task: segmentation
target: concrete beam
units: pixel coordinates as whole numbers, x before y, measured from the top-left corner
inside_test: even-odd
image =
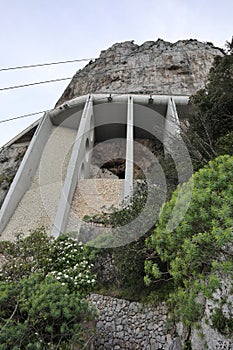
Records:
[[[144,104],[146,105],[150,103],[149,99],[152,98],[153,100],[152,104],[167,104],[170,97],[169,95],[133,95],[134,101],[134,103]],[[115,93],[111,94],[112,99],[112,103],[113,102],[127,103],[129,95],[129,94],[124,95],[120,94],[113,94]],[[94,104],[105,103],[107,102],[109,95],[105,94],[95,94],[91,96],[93,96],[93,100]],[[179,96],[173,96],[173,99],[177,105],[187,105],[189,100],[189,96],[181,96],[177,95]],[[75,99],[69,102],[73,105],[76,103]]]
[[[72,108],[76,107],[85,103],[86,99],[89,95],[85,95],[73,99],[66,102],[60,106],[54,109],[49,112],[52,120],[58,115],[68,108]],[[171,97],[168,95],[134,95],[134,102],[137,103],[148,104],[151,97],[153,100],[152,104],[167,104],[168,100]],[[109,94],[92,94],[92,99],[94,104],[99,104],[108,102]],[[113,102],[127,103],[128,99],[128,94],[123,95],[118,93],[114,94],[114,92],[111,96]],[[172,97],[176,104],[183,105],[187,105],[189,100],[189,96],[184,96],[176,95]]]
[[[65,232],[66,227],[71,207],[74,194],[79,181],[80,180],[88,177],[89,173],[90,162],[91,154],[91,150],[93,147],[94,140],[93,119],[93,101],[90,94],[86,99],[85,107],[83,111],[76,138],[68,166],[65,181],[60,198],[52,232],[52,235],[55,237]]]
[[[127,117],[127,126],[126,147],[126,162],[125,175],[124,192],[124,196],[125,198],[131,195],[133,190],[133,170],[134,154],[133,141],[134,143],[133,136],[133,129],[134,125],[133,112],[134,105],[133,107],[133,98],[132,96],[128,96]]]

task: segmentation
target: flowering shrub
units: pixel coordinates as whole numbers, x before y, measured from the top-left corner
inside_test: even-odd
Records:
[[[90,261],[90,257],[88,257],[88,251],[86,247],[84,247],[82,243],[70,238],[68,238],[65,236],[61,236],[54,242],[53,249],[51,255],[49,259],[49,270],[48,274],[53,276],[63,285],[68,284],[69,288],[80,293],[84,295],[88,293],[93,287],[96,281],[95,275],[92,273],[92,269],[93,265]]]
[[[0,242],[0,252],[2,256],[0,270],[0,349],[8,350],[41,349],[51,350],[56,349],[62,350],[75,349],[75,346],[82,346],[87,338],[93,331],[93,323],[89,323],[94,317],[94,310],[90,308],[85,297],[90,291],[95,282],[95,276],[92,272],[91,255],[87,249],[79,242],[65,236],[54,239],[47,236],[44,229],[38,229],[25,239],[19,234],[15,242]]]
[[[96,278],[92,271],[93,264],[91,262],[93,257],[87,247],[84,247],[82,243],[66,236],[61,236],[56,239],[47,236],[44,227],[33,232],[29,237],[24,238],[19,234],[15,242],[0,242],[0,251],[4,256],[2,265],[0,269],[0,280],[9,281],[19,281],[21,278],[30,276],[31,273],[39,272],[45,276],[52,275],[55,279],[61,283],[65,283],[69,285],[70,290],[74,290],[83,295],[87,294],[95,284]]]

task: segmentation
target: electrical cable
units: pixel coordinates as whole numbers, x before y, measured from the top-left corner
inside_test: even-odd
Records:
[[[0,72],[5,71],[16,70],[32,68],[47,66],[62,64],[73,63],[78,62],[89,61],[94,59],[92,58],[85,58],[81,59],[78,59],[62,61],[53,62],[43,63],[34,64],[18,66],[2,68],[0,68]]]
[[[25,65],[20,66],[16,66],[10,67],[0,68],[0,72],[13,70],[17,70],[24,69],[41,67],[55,65],[71,63],[79,62],[83,62],[88,61],[88,62],[99,59],[103,59],[103,57],[99,57],[93,58],[93,57],[91,58],[86,58],[70,60],[61,61],[53,62],[42,63]],[[117,54],[113,56],[117,57],[121,57],[124,58],[128,57],[132,55],[132,52],[131,54],[123,55]]]
[[[57,82],[67,80],[71,80],[72,78],[70,77],[66,77],[68,78],[60,78],[54,79],[43,81],[31,83],[19,85],[4,87],[5,88],[0,88],[0,91],[4,91],[6,90],[22,88],[31,86],[43,84]]]
[[[154,65],[148,65],[146,66],[141,66],[128,68],[124,68],[112,69],[108,71],[88,72],[89,73],[85,72],[82,76],[82,72],[80,75],[79,73],[79,77],[93,76],[94,75],[98,76],[105,75],[109,73],[121,71],[134,71],[134,70],[150,68],[154,67]],[[73,79],[75,76],[74,77],[70,77],[53,79],[39,82],[35,82],[26,84],[10,86],[6,87],[0,88],[0,91],[3,91],[13,89],[22,88],[37,85],[43,84],[56,82],[60,81],[69,80]],[[165,68],[164,68],[165,70],[167,69]]]
[[[104,71],[92,72],[87,72],[82,75],[82,73],[78,76],[83,78],[84,77],[90,75],[95,75],[99,76],[108,74],[109,73],[120,71],[130,71],[140,69],[151,68],[155,66],[153,65],[148,65],[146,66],[141,66],[128,68],[124,68],[112,69],[108,72]],[[69,77],[65,78],[60,78],[43,81],[19,85],[4,87],[5,88],[0,88],[0,91],[21,88],[38,85],[48,83],[50,83],[73,79],[73,77]],[[87,58],[89,59],[72,60],[66,61],[55,62],[40,64],[24,66],[12,67],[1,69],[0,70],[0,71],[4,70],[19,69],[33,67],[49,65],[66,63],[82,61],[88,61],[91,59]],[[0,121],[0,123],[2,123],[10,121],[17,119],[24,118],[36,115],[42,113],[48,112],[50,110],[43,110],[45,111],[36,112],[23,115],[11,118],[10,118]],[[125,92],[123,93],[113,93],[116,95],[120,95],[125,94],[130,92]],[[126,56],[118,55],[121,57],[126,57],[131,55],[132,54],[128,55],[124,55]],[[106,92],[109,93],[111,92]]]
[[[43,113],[45,113],[49,111],[50,110],[43,110],[45,111],[40,111],[27,114],[18,116],[17,117],[7,118],[9,119],[0,120],[0,123],[3,123],[12,121],[18,119],[30,117],[36,115]]]

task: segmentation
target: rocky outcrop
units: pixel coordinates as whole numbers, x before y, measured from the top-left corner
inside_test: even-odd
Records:
[[[0,208],[8,191],[11,183],[17,171],[23,157],[27,149],[28,145],[27,141],[26,143],[17,143],[5,148],[0,149]]]
[[[204,316],[199,323],[198,327],[193,327],[191,334],[191,345],[193,350],[206,349],[212,350],[213,349],[220,350],[224,349],[229,350],[233,350],[233,336],[232,332],[233,322],[233,301],[232,286],[231,275],[221,279],[221,285],[214,291],[212,299],[205,300],[205,307]]]
[[[148,41],[139,46],[132,41],[128,41],[121,43],[117,43],[100,54],[99,58],[94,61],[90,61],[89,64],[77,72],[57,103],[59,105],[75,97],[89,93],[115,93],[119,94],[124,93],[191,95],[204,86],[210,68],[215,57],[223,54],[222,50],[216,47],[211,43],[203,43],[193,39],[187,40],[181,40],[175,43],[167,42],[159,38],[157,41]]]

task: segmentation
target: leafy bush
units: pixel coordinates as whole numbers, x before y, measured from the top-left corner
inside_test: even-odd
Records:
[[[166,197],[166,192],[163,187],[165,184],[157,185],[148,181],[140,181],[134,189],[133,195],[124,200],[120,209],[113,207],[111,213],[104,212],[97,217],[93,216],[84,217],[84,220],[90,223],[96,223],[111,228],[102,234],[100,234],[88,242],[89,245],[97,248],[122,247],[138,240],[149,231],[154,224],[155,218]]]
[[[82,323],[91,319],[91,311],[86,300],[80,297],[80,295],[74,292],[70,292],[68,285],[60,283],[50,276],[42,280],[40,275],[33,274],[28,278],[24,278],[19,282],[0,282],[0,311],[1,323],[0,342],[0,349],[56,349],[58,345],[60,349],[69,349],[75,344],[82,345],[85,337],[85,330]]]
[[[93,246],[101,247],[96,250],[97,254],[96,260],[100,259],[100,262],[110,256],[111,256],[112,270],[113,277],[110,284],[101,278],[101,285],[97,286],[101,289],[105,288],[111,295],[113,291],[114,296],[123,296],[130,299],[133,295],[136,300],[144,286],[144,262],[146,255],[145,236],[137,239],[133,239],[130,243],[127,242],[128,238],[125,233],[122,227],[135,219],[140,213],[146,202],[148,190],[147,184],[143,181],[140,181],[131,198],[126,200],[123,204],[123,207],[120,209],[112,207],[112,212],[110,213],[105,212],[91,217],[88,216],[84,217],[85,222],[100,223],[108,227],[112,227],[116,229],[117,237],[110,233],[109,236],[100,235],[95,240],[90,242]],[[119,242],[120,247],[114,247],[114,243]],[[110,248],[100,249],[104,246],[109,246]],[[137,227],[137,231],[141,228]],[[104,257],[106,252],[106,257]]]
[[[229,274],[232,275],[233,269],[233,260],[230,248],[233,242],[233,236],[232,232],[233,220],[232,216],[233,210],[233,186],[232,182],[233,164],[233,157],[225,155],[217,158],[202,169],[195,173],[190,180],[194,183],[193,193],[191,202],[185,216],[178,226],[171,233],[167,227],[167,223],[170,218],[180,214],[173,211],[178,195],[181,196],[181,202],[185,200],[185,188],[189,184],[184,184],[176,189],[169,203],[165,204],[160,214],[159,221],[153,234],[147,240],[147,245],[157,253],[162,261],[168,264],[168,268],[167,272],[173,278],[176,289],[174,293],[170,295],[170,301],[176,315],[180,319],[185,322],[191,323],[199,318],[202,313],[202,304],[198,300],[199,293],[206,297],[210,298],[213,292],[219,285],[219,277]],[[144,280],[148,285],[153,281],[159,280],[163,275],[163,273],[156,262],[148,259],[145,263],[145,268],[147,275]]]
[[[113,249],[113,257],[115,265],[116,281],[118,288],[124,289],[128,289],[129,296],[136,298],[144,288],[144,277],[145,273],[144,268],[144,261],[148,255],[148,250],[145,244],[145,236],[125,246]]]
[[[90,263],[91,257],[88,250],[79,242],[64,236],[55,240],[47,236],[44,229],[38,229],[25,239],[20,234],[14,242],[0,242],[0,250],[4,257],[1,268],[0,287],[0,349],[6,350],[15,349],[71,349],[75,346],[81,346],[93,328],[93,324],[87,325],[94,317],[94,311],[89,306],[85,297],[95,283],[95,277],[91,271],[92,267]]]
[[[29,277],[29,275],[35,272],[40,272],[46,274],[46,272],[49,268],[50,261],[49,261],[53,246],[53,239],[47,235],[44,228],[40,228],[31,233],[28,237],[24,238],[22,233],[16,235],[14,242],[8,241],[0,241],[0,251],[4,257],[3,263],[1,267],[0,274],[0,279],[3,281],[18,281],[24,277]]]

